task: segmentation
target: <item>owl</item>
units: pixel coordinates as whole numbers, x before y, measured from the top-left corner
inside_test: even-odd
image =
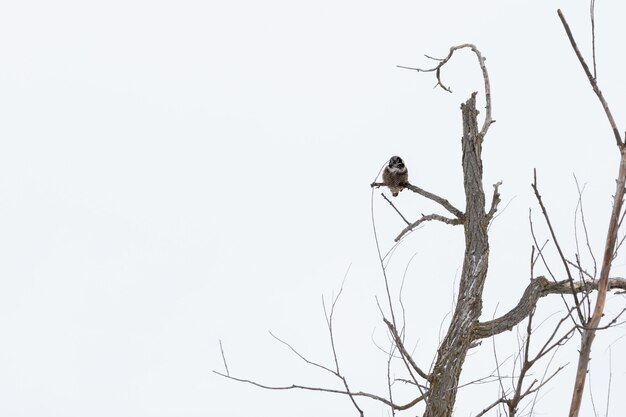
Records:
[[[402,159],[398,156],[392,156],[390,159],[389,164],[385,167],[382,175],[384,184],[388,186],[393,196],[396,197],[401,190],[403,189],[402,184],[408,181],[408,171]]]

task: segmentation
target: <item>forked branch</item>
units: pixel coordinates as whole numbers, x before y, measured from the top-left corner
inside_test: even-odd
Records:
[[[502,184],[502,181],[500,181],[493,185],[494,189],[491,205],[489,212],[487,214],[487,219],[488,221],[492,220],[496,212],[497,212],[498,206],[501,201],[501,197],[499,192],[499,188]]]
[[[588,282],[574,281],[573,287],[568,279],[555,282],[549,280],[542,276],[531,281],[518,303],[514,308],[499,318],[489,321],[480,323],[474,328],[473,339],[480,339],[493,336],[512,329],[516,325],[526,318],[535,307],[539,299],[551,294],[571,294],[573,291],[577,293],[584,293],[588,291],[598,290],[600,285],[599,281]],[[607,280],[607,290],[619,289],[626,290],[626,279],[622,278],[611,278]]]
[[[453,205],[446,199],[439,196],[433,193],[427,191],[415,185],[414,185],[407,182],[402,185],[403,187],[423,196],[424,197],[433,201],[440,205],[452,214],[459,219],[464,219],[464,213]],[[386,186],[386,183],[380,183],[374,182],[370,184],[371,188]]]
[[[486,104],[486,115],[480,133],[481,141],[486,134],[491,124],[496,121],[492,119],[491,110],[492,106],[491,97],[491,92],[488,71],[485,63],[485,59],[475,45],[468,43],[451,47],[447,56],[441,59],[434,59],[439,62],[435,67],[426,69],[413,67],[401,66],[397,66],[400,68],[412,70],[420,72],[436,72],[437,86],[439,86],[446,91],[452,93],[450,87],[445,86],[441,80],[441,71],[443,67],[452,57],[455,51],[467,48],[471,49],[477,57],[482,73],[484,84],[484,88]]]
[[[396,242],[400,241],[406,234],[413,230],[421,224],[427,221],[439,221],[447,224],[454,225],[459,225],[463,224],[463,220],[456,218],[457,219],[452,219],[436,214],[431,214],[427,215],[422,215],[422,217],[416,221],[410,224],[404,229],[401,232],[394,240]]]

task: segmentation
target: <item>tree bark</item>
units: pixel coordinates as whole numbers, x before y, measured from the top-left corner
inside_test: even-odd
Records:
[[[465,358],[473,340],[473,331],[478,322],[482,309],[482,294],[488,268],[489,247],[487,230],[488,220],[485,211],[485,195],[482,182],[482,139],[477,125],[476,93],[473,93],[469,100],[461,105],[463,124],[462,151],[462,162],[466,200],[466,208],[464,228],[466,246],[457,304],[447,333],[438,351],[431,382],[424,417],[448,417],[452,415],[458,386],[459,378]]]

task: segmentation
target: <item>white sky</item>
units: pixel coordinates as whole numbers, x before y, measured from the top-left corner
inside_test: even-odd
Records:
[[[444,56],[451,45],[474,42],[487,58],[492,84],[495,122],[484,144],[485,188],[501,179],[504,211],[491,229],[491,267],[485,291],[484,319],[513,307],[527,283],[531,240],[527,208],[533,207],[539,239],[549,237],[531,194],[532,168],[538,168],[541,189],[568,256],[574,253],[573,224],[577,195],[572,172],[585,187],[585,208],[596,257],[601,254],[617,169],[617,152],[606,119],[566,39],[555,10],[563,9],[586,56],[590,56],[588,2],[456,1],[316,1],[130,1],[37,1],[3,2],[0,13],[0,416],[284,416],[355,415],[348,399],[327,394],[264,391],[217,377],[210,370],[224,370],[217,340],[223,340],[231,374],[281,386],[294,383],[340,387],[339,383],[304,365],[266,332],[271,330],[317,361],[332,364],[320,299],[338,290],[345,270],[352,265],[335,317],[340,364],[355,389],[385,394],[385,356],[372,343],[388,344],[374,297],[384,295],[371,226],[369,184],[389,155],[400,154],[409,166],[411,181],[463,207],[460,161],[460,103],[483,86],[474,56],[465,51],[452,61],[443,74],[455,94],[434,89],[434,76],[397,69],[396,65],[431,66],[423,54]],[[462,229],[431,223],[404,240],[389,269],[395,293],[410,257],[417,252],[406,275],[407,338],[418,362],[427,368],[435,353],[440,324],[450,307],[462,260]],[[599,82],[622,130],[626,124],[626,96],[622,60],[626,5],[599,1],[596,10]],[[604,411],[609,367],[607,346],[613,345],[611,416],[621,415],[621,394],[626,386],[623,327],[599,336],[591,356],[595,406]],[[555,416],[568,408],[578,339],[553,361],[553,367],[570,362],[536,406],[536,411]],[[468,388],[460,392],[456,416],[470,416],[497,399],[497,385]],[[404,224],[376,192],[374,210],[382,246],[387,249]],[[482,376],[494,367],[491,342],[486,340],[467,360],[463,382]],[[409,218],[440,209],[420,197],[404,191],[396,201]],[[515,333],[497,338],[501,361],[513,352]],[[554,297],[541,300],[541,315],[564,310],[561,299]],[[370,416],[388,415],[380,404],[362,401]],[[620,312],[624,296],[613,296],[608,312]],[[614,274],[624,273],[626,263],[620,254]],[[583,413],[592,413],[588,395]]]

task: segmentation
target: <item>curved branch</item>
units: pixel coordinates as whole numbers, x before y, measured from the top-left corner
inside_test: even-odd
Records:
[[[439,204],[456,217],[461,220],[464,220],[465,216],[465,213],[453,206],[448,200],[438,196],[408,182],[402,184],[403,187],[423,196]]]
[[[479,323],[474,330],[473,336],[474,340],[490,337],[511,329],[527,317],[535,306],[539,299],[550,294],[571,294],[572,290],[578,293],[583,293],[590,290],[598,290],[598,281],[590,282],[575,281],[572,284],[568,279],[556,282],[550,281],[542,276],[532,280],[516,306],[504,315],[496,319],[490,321]],[[622,278],[610,278],[608,281],[608,290],[617,289],[626,290],[626,279]]]
[[[408,225],[393,241],[397,242],[408,233],[413,230],[422,223],[426,221],[430,221],[434,220],[442,222],[447,224],[454,225],[458,225],[463,224],[463,219],[452,219],[436,214],[430,214],[428,215],[422,215],[422,217],[413,223]]]
[[[468,43],[451,47],[448,54],[445,58],[441,59],[432,58],[439,62],[435,67],[427,69],[415,68],[416,67],[397,66],[400,68],[412,70],[419,72],[435,72],[437,79],[437,86],[439,86],[447,92],[452,92],[450,88],[444,85],[441,80],[441,69],[452,57],[455,51],[466,48],[471,49],[477,57],[482,73],[484,85],[486,104],[486,116],[481,129],[480,134],[481,142],[484,137],[491,124],[496,121],[492,119],[491,112],[492,105],[491,102],[491,93],[488,72],[485,63],[485,59],[475,45]]]
[[[423,395],[418,397],[406,404],[402,405],[398,405],[382,397],[372,394],[364,392],[354,392],[331,389],[316,387],[312,387],[293,384],[288,386],[272,386],[261,384],[251,380],[238,378],[216,371],[212,371],[216,374],[235,381],[250,384],[262,388],[270,390],[286,390],[297,389],[333,393],[347,395],[357,397],[357,396],[369,398],[383,403],[397,410],[405,410],[412,407],[424,399]]]

